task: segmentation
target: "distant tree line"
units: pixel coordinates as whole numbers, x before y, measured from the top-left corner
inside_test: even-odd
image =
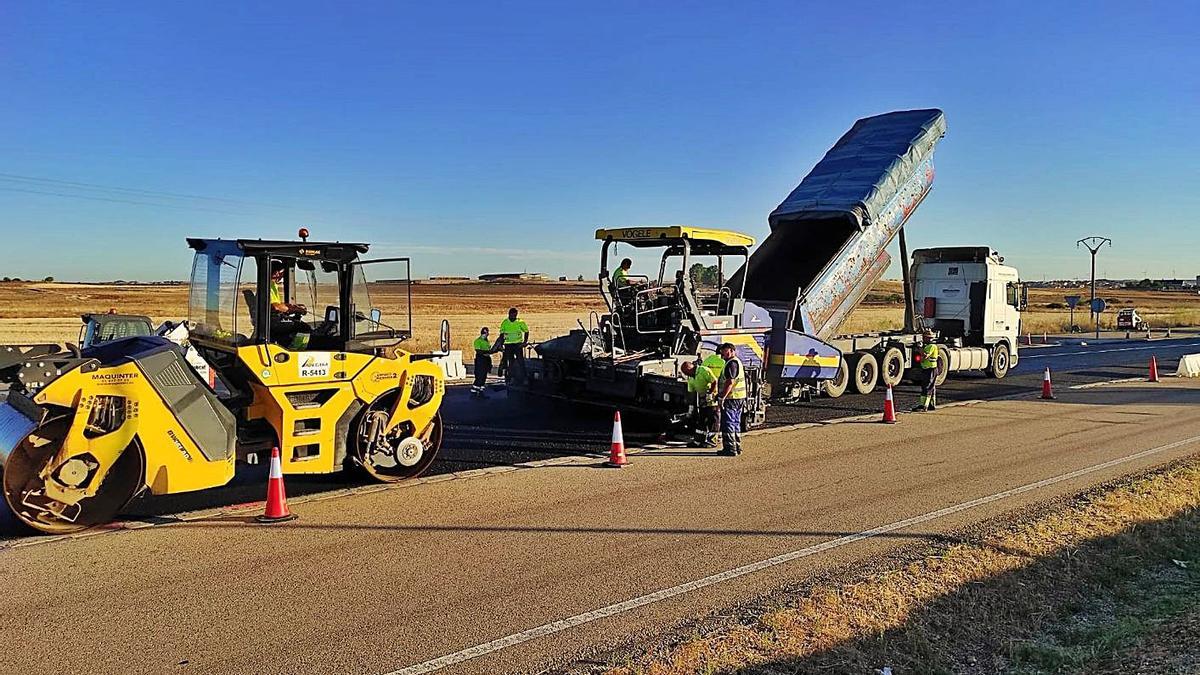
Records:
[[[712,287],[719,287],[722,283],[718,267],[715,265],[706,266],[700,263],[694,263],[689,270],[689,275],[694,285],[700,285]]]
[[[0,283],[22,283],[26,281],[36,281],[32,279],[26,280],[19,277],[10,277],[7,276],[0,278]],[[44,278],[43,277],[42,282],[49,283],[54,281],[54,277],[48,276]]]

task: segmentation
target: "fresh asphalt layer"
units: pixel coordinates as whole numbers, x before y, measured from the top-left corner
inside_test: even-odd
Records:
[[[446,474],[484,468],[509,466],[560,457],[608,453],[612,422],[609,414],[590,408],[577,409],[545,402],[530,404],[509,399],[500,386],[489,393],[489,400],[471,400],[465,386],[450,386],[443,407],[446,432],[440,456],[426,475]],[[1150,355],[1157,356],[1161,373],[1174,373],[1180,354],[1200,353],[1200,336],[1192,335],[1171,339],[1134,339],[1106,338],[1096,342],[1087,336],[1051,337],[1051,346],[1022,347],[1018,366],[1002,381],[976,373],[955,374],[938,390],[941,402],[1002,398],[1040,391],[1043,370],[1050,367],[1057,388],[1146,375]],[[216,489],[178,495],[148,496],[133,501],[121,518],[151,522],[174,514],[261,501],[265,494],[265,466],[241,466],[232,484]],[[767,427],[827,421],[850,416],[879,413],[883,404],[882,389],[868,396],[848,394],[838,399],[819,398],[809,403],[774,405],[768,411]],[[297,476],[288,478],[289,496],[318,495],[371,484],[369,480],[353,471],[326,476]],[[625,420],[625,441],[632,446],[651,444],[658,434],[640,430],[637,420]],[[906,410],[916,404],[920,388],[904,382],[895,391],[897,410]],[[0,520],[0,542],[15,536],[35,536]]]
[[[737,459],[685,448],[642,452],[624,470],[602,469],[594,459],[498,473],[480,480],[450,480],[295,504],[300,520],[277,526],[255,526],[244,513],[0,550],[7,650],[0,650],[0,672],[537,673],[626,646],[636,638],[667,633],[690,620],[796,584],[822,572],[864,562],[907,542],[935,538],[1014,509],[1067,495],[1113,478],[1200,453],[1200,381],[1169,378],[1160,384],[1128,383],[1077,389],[1059,386],[1056,401],[1041,401],[1032,396],[944,407],[936,412],[902,416],[898,425],[851,421],[750,436]]]

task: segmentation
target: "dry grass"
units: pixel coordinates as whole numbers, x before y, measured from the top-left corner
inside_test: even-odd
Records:
[[[1143,478],[976,543],[950,545],[935,555],[853,585],[816,590],[792,606],[763,614],[757,621],[678,645],[663,656],[612,669],[610,673],[660,675],[683,673],[872,672],[887,664],[899,672],[1066,672],[1105,664],[1119,672],[1127,668],[1119,662],[1153,641],[1153,633],[1200,611],[1200,460],[1163,473]],[[1165,645],[1166,659],[1191,659],[1179,645]]]
[[[436,347],[440,322],[444,318],[451,321],[454,348],[466,350],[483,324],[491,327],[494,334],[510,306],[518,306],[531,329],[532,339],[538,340],[563,334],[575,327],[577,318],[587,323],[589,311],[602,309],[603,302],[593,284],[563,283],[498,284],[469,283],[465,284],[417,284],[413,286],[413,318],[415,338],[409,345],[413,350],[430,350]],[[123,313],[146,315],[156,322],[186,318],[188,310],[187,285],[163,285],[159,286],[44,283],[0,284],[0,343],[64,342],[77,340],[80,313],[115,309]],[[385,322],[401,313],[404,303],[403,295],[380,286],[373,299],[383,311]]]
[[[530,283],[508,284],[463,283],[437,284],[424,283],[413,286],[415,340],[411,344],[415,350],[429,350],[436,346],[438,326],[443,318],[451,320],[454,348],[466,349],[483,324],[496,328],[510,306],[519,306],[535,340],[561,335],[576,327],[579,319],[586,324],[589,311],[601,311],[604,305],[593,283]],[[156,286],[46,283],[0,283],[0,343],[60,342],[77,340],[79,313],[115,308],[124,313],[145,314],[157,322],[184,318],[187,314],[187,285]],[[1103,297],[1123,301],[1116,307],[1136,306],[1154,327],[1200,326],[1200,296],[1178,293],[1135,291],[1104,292]],[[899,282],[883,281],[848,319],[842,331],[848,333],[901,328],[903,317],[902,307],[886,300],[901,291]],[[1065,332],[1069,326],[1069,312],[1045,308],[1048,303],[1062,303],[1064,294],[1088,294],[1084,290],[1032,289],[1029,310],[1022,316],[1023,329],[1033,332]],[[401,306],[399,294],[385,292],[376,299],[387,317],[396,316]],[[1115,319],[1115,310],[1104,314],[1101,326],[1110,326]],[[1076,322],[1088,329],[1086,312],[1076,312]]]

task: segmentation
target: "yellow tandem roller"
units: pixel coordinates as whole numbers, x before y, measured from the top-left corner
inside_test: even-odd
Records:
[[[324,474],[357,465],[379,481],[396,481],[417,476],[432,463],[441,444],[442,426],[439,411],[444,392],[443,371],[429,356],[410,353],[400,346],[412,333],[408,258],[360,261],[367,244],[308,242],[305,230],[300,241],[188,239],[195,252],[189,306],[191,341],[218,374],[215,391],[194,372],[176,345],[159,337],[128,337],[78,352],[0,348],[0,379],[11,386],[0,408],[0,455],[5,503],[21,522],[46,533],[66,533],[109,522],[134,497],[143,492],[170,494],[221,486],[233,478],[235,462],[280,447],[284,473]],[[369,285],[366,270],[385,281]]]

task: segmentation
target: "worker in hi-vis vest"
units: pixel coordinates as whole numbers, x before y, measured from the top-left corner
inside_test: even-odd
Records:
[[[616,287],[621,288],[630,285],[629,273],[632,266],[632,260],[629,258],[624,258],[620,263],[618,267],[614,272],[612,276],[613,283]]]
[[[481,328],[480,334],[474,341],[472,345],[475,352],[474,363],[474,380],[470,390],[472,398],[482,399],[487,397],[485,391],[486,380],[492,367],[492,355],[500,348],[500,339],[493,343],[489,338],[489,328],[485,326]]]
[[[736,347],[730,343],[722,343],[717,351],[725,362],[718,381],[718,398],[721,416],[722,449],[720,454],[731,456],[735,456],[741,453],[742,414],[747,393],[744,369],[742,364],[736,355]]]
[[[524,348],[528,342],[529,328],[525,321],[518,319],[518,309],[514,307],[509,309],[508,318],[502,321],[500,325],[500,330],[503,347],[502,357],[498,370],[498,374],[508,379],[512,377],[525,377]],[[519,371],[515,373],[513,371],[514,365],[519,366]]]
[[[915,358],[918,362],[920,369],[920,380],[922,391],[919,404],[913,408],[914,413],[936,409],[936,383],[938,371],[937,363],[940,351],[939,345],[934,342],[936,336],[932,330],[926,329],[922,334],[922,344]]]
[[[686,361],[680,366],[682,374],[687,378],[688,392],[696,395],[696,416],[694,426],[694,443],[701,447],[716,448],[715,434],[719,416],[717,405],[717,395],[718,376],[713,373],[711,369],[698,362]]]

